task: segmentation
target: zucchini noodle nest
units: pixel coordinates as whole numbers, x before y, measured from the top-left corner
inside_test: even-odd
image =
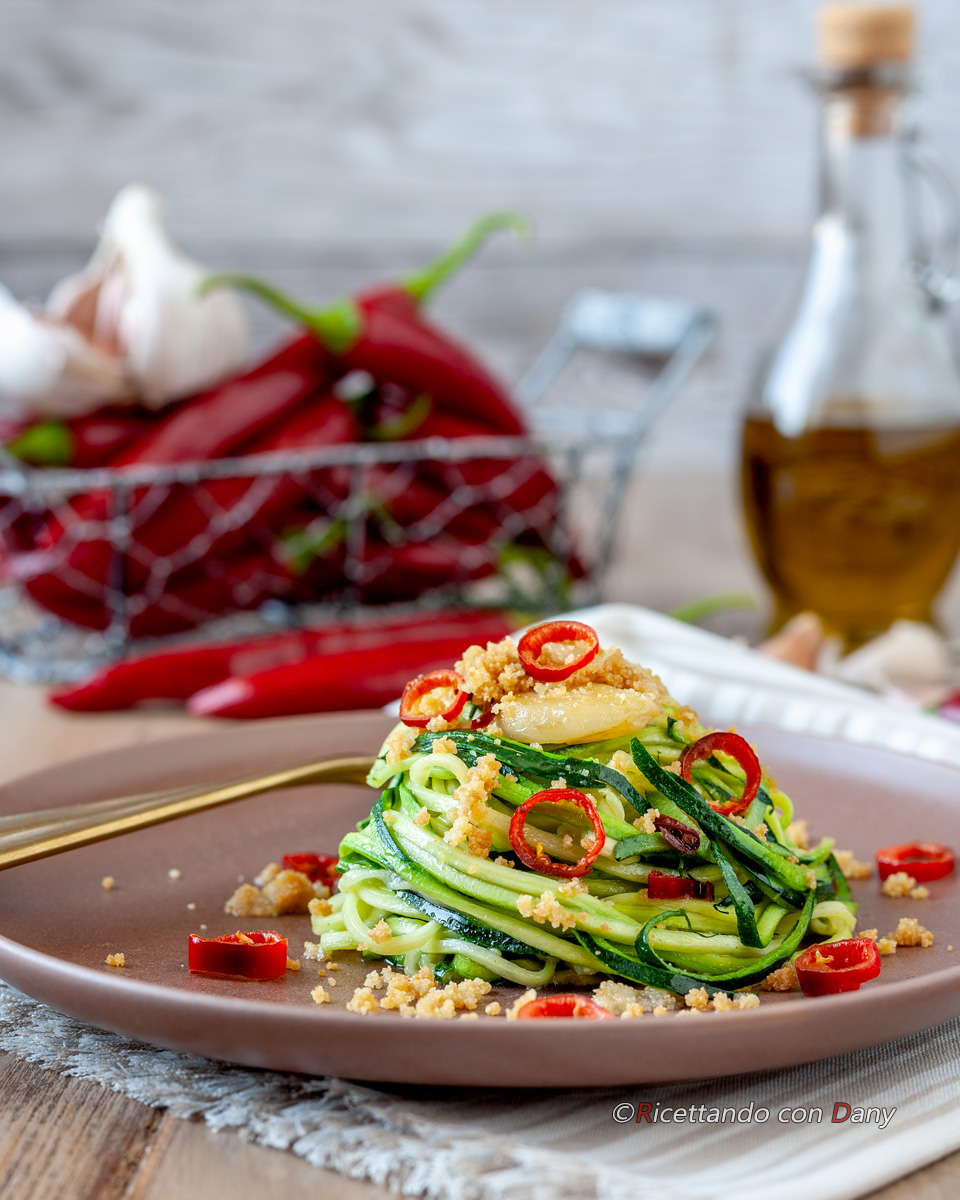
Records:
[[[380,794],[369,817],[343,839],[340,851],[341,881],[328,916],[313,916],[313,927],[326,956],[349,949],[390,962],[410,975],[427,965],[438,979],[478,978],[540,988],[562,971],[565,983],[596,973],[686,994],[692,987],[726,993],[758,983],[811,942],[848,939],[857,925],[849,888],[832,853],[832,838],[806,850],[790,839],[793,805],[765,776],[743,815],[729,815],[746,788],[746,774],[734,760],[709,753],[680,774],[679,757],[703,732],[689,711],[679,720],[672,703],[636,733],[585,744],[537,746],[484,732],[460,717],[453,728],[390,735],[367,780]],[[524,856],[550,865],[583,864],[598,827],[581,807],[549,797],[550,790],[575,788],[592,803],[606,836],[598,855],[573,878],[526,867],[510,841],[513,811],[539,793],[548,793],[526,815]],[[652,899],[647,891],[651,871],[670,879],[682,898]],[[679,822],[689,835],[683,852],[667,835]]]

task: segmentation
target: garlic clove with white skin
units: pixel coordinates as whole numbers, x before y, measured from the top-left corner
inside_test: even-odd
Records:
[[[174,248],[161,224],[161,200],[150,188],[130,184],[116,196],[106,217],[100,242],[86,268],[61,282],[52,291],[45,309],[51,316],[76,326],[100,349],[117,352],[124,361],[127,375],[140,399],[148,407],[157,408],[210,386],[242,368],[248,348],[248,326],[242,307],[234,294],[219,290],[201,296],[199,289],[209,272]]]
[[[126,402],[135,398],[121,358],[107,349],[93,344],[72,325],[49,319],[20,303],[0,286],[0,415],[17,420],[34,416],[67,417],[91,411],[105,404]]]

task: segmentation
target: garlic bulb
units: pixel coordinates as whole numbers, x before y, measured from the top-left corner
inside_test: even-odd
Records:
[[[216,382],[241,367],[247,351],[248,331],[244,313],[235,295],[223,290],[200,296],[199,287],[209,272],[177,251],[162,228],[160,198],[146,186],[130,185],[117,195],[107,215],[100,243],[86,269],[60,282],[47,300],[47,313],[82,328],[94,344],[117,349],[125,362],[127,373],[144,404],[155,409]]]
[[[131,401],[135,398],[121,357],[94,344],[72,325],[51,320],[19,303],[8,291],[0,287],[0,415],[17,420],[34,416],[67,417],[91,411],[105,404]]]
[[[174,248],[162,226],[160,197],[146,187],[131,184],[117,195],[106,217],[99,245],[86,268],[56,285],[40,313],[17,303],[8,293],[0,291],[0,415],[16,418],[77,416],[110,403],[140,403],[155,409],[207,387],[242,368],[248,348],[248,328],[239,300],[227,290],[200,296],[198,288],[209,272]]]

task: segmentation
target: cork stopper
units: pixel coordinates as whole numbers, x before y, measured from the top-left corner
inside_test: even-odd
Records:
[[[888,63],[905,63],[912,59],[914,52],[916,14],[913,5],[879,5],[838,2],[821,5],[818,15],[820,53],[826,64],[841,70],[861,70]]]

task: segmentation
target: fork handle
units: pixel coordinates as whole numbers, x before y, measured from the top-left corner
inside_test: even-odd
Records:
[[[87,820],[77,819],[84,806],[59,810],[60,814],[40,825],[26,826],[0,836],[0,869],[18,865],[226,804],[268,791],[304,784],[334,783],[363,784],[374,760],[367,756],[351,756],[325,760],[211,787],[185,796],[167,797],[144,809],[144,797],[132,797],[129,805],[89,812]]]

